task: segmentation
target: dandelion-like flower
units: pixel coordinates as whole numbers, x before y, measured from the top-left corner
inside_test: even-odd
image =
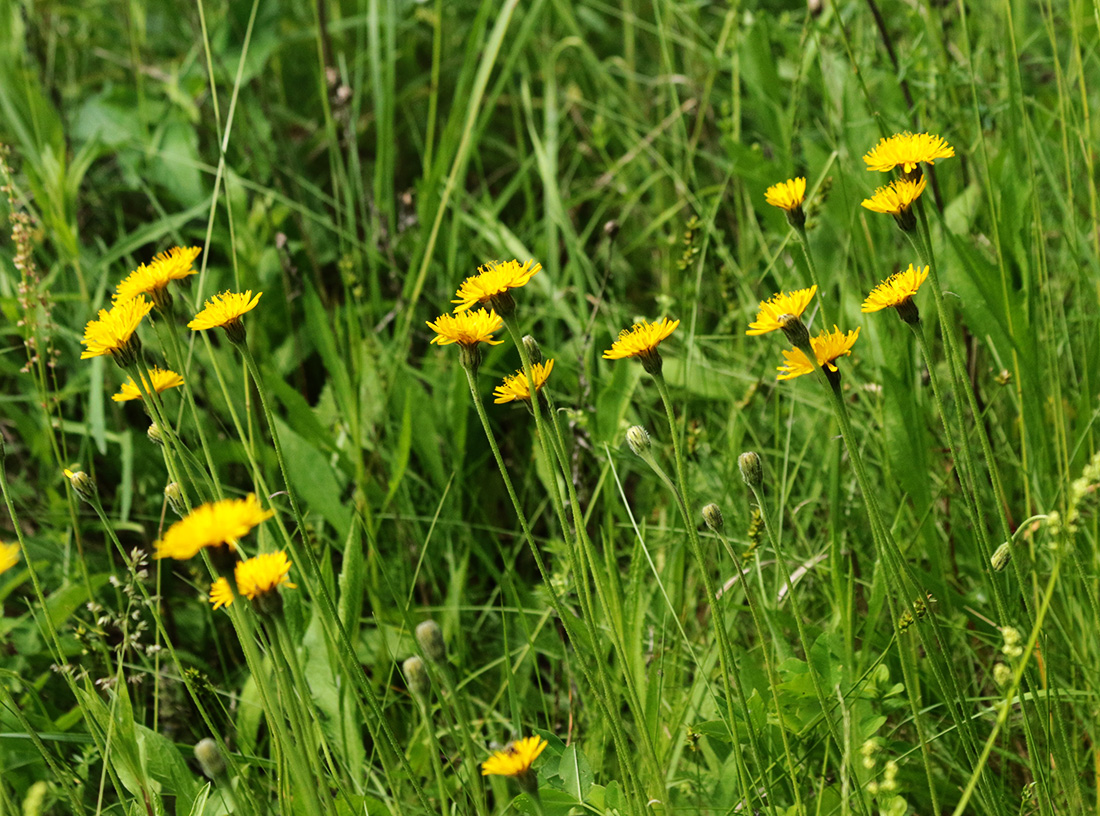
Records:
[[[785,210],[789,224],[797,230],[802,229],[806,221],[806,217],[802,207],[805,198],[806,180],[803,176],[770,186],[766,191],[765,196],[766,201],[769,205]]]
[[[182,386],[184,382],[183,378],[177,373],[169,369],[163,370],[155,366],[141,377],[147,389],[155,390],[159,394],[171,388]],[[143,395],[135,380],[131,377],[120,388],[119,392],[111,396],[113,401],[120,402],[142,399]]]
[[[480,303],[489,305],[503,316],[509,315],[514,309],[514,303],[508,290],[522,287],[541,269],[541,265],[530,260],[522,264],[515,260],[505,262],[491,261],[479,267],[477,275],[467,278],[460,286],[453,301],[456,313],[465,311]]]
[[[872,197],[861,202],[863,207],[875,212],[893,215],[899,226],[906,232],[911,231],[916,225],[915,217],[910,208],[920,196],[927,186],[927,177],[921,176],[920,180],[898,179],[886,186],[878,188]]]
[[[896,308],[900,318],[909,323],[914,323],[920,318],[912,299],[928,276],[930,270],[928,266],[916,267],[911,263],[907,270],[895,273],[873,289],[862,304],[861,311],[867,314],[889,308]]]
[[[515,375],[506,376],[502,385],[496,387],[494,391],[494,403],[499,404],[515,401],[524,401],[529,402],[531,398],[529,384],[526,376],[522,370],[518,370]],[[532,368],[532,374],[535,384],[536,394],[547,381],[555,361],[551,359],[544,363],[533,363]]]
[[[237,541],[262,522],[274,515],[273,511],[263,509],[253,493],[242,499],[228,499],[201,505],[168,529],[162,538],[155,543],[155,558],[170,558],[185,560],[195,556],[201,549],[225,546],[230,550],[235,550]]]
[[[776,293],[770,300],[760,302],[757,319],[748,325],[747,335],[756,336],[778,330],[783,331],[794,346],[804,345],[808,334],[801,318],[816,292],[817,285],[807,288],[786,293]]]
[[[492,335],[504,327],[500,316],[493,310],[478,309],[461,312],[457,314],[444,314],[437,318],[435,322],[428,321],[427,325],[436,333],[430,343],[441,345],[458,344],[460,348],[462,365],[476,373],[481,361],[480,344],[498,345],[504,341],[493,339]]]
[[[209,600],[215,611],[233,603],[233,591],[227,579],[223,577],[219,577],[211,586],[209,593]]]
[[[17,564],[19,560],[19,553],[20,549],[18,544],[6,544],[0,541],[0,574],[6,572]]]
[[[195,273],[193,263],[201,251],[199,247],[174,247],[164,252],[157,254],[148,265],[142,264],[119,283],[114,298],[116,302],[126,300],[143,294],[149,295],[159,309],[163,309],[171,303],[166,288],[171,281],[184,278]]]
[[[531,736],[511,743],[501,750],[493,753],[482,765],[482,776],[497,775],[516,777],[527,775],[534,761],[548,745],[547,741],[537,736]]]
[[[906,132],[881,139],[877,145],[863,157],[868,169],[874,171],[888,172],[900,165],[904,173],[909,174],[922,162],[933,166],[936,159],[955,157],[954,149],[940,136],[927,133],[914,134]]]
[[[838,372],[835,362],[839,357],[851,354],[851,349],[859,335],[860,328],[845,333],[835,326],[832,332],[825,331],[810,340],[811,344],[819,365],[829,373]],[[778,380],[789,380],[814,371],[815,367],[803,350],[796,348],[782,352],[786,361],[784,365],[778,367]]]
[[[241,316],[255,308],[263,292],[257,293],[253,298],[251,290],[247,290],[243,293],[226,292],[215,295],[207,300],[204,307],[186,326],[194,331],[206,330],[218,327],[222,327],[231,343],[238,344],[243,342],[245,334],[244,327],[240,320]]]
[[[282,586],[293,589],[298,587],[290,582],[288,576],[292,564],[283,550],[272,553],[262,554],[236,563],[234,570],[234,578],[239,594],[253,601],[262,600]],[[209,599],[215,610],[233,603],[234,594],[227,578],[220,577],[210,586]]]
[[[100,310],[97,319],[87,323],[82,343],[87,347],[81,354],[81,359],[110,355],[121,367],[126,368],[136,362],[140,349],[140,343],[135,333],[139,324],[152,308],[153,304],[142,296],[113,304],[110,310]]]
[[[603,353],[603,358],[612,360],[633,357],[638,357],[647,371],[652,374],[660,371],[662,362],[658,349],[659,344],[670,336],[679,324],[679,320],[672,321],[665,317],[652,324],[644,320],[635,324],[629,329],[622,330],[610,349]]]

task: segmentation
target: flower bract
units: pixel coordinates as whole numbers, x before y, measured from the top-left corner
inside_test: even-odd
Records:
[[[761,335],[772,331],[781,330],[789,318],[800,318],[816,292],[818,286],[814,285],[808,288],[794,291],[787,293],[776,293],[771,299],[761,302],[756,320],[748,325],[747,335]]]
[[[170,281],[184,278],[195,273],[193,262],[202,250],[198,247],[185,248],[174,247],[156,255],[148,265],[142,264],[119,283],[114,298],[116,302],[129,299],[142,294],[150,295],[155,301],[158,293],[164,289]]]
[[[0,574],[2,574],[16,565],[19,560],[19,548],[18,544],[6,544],[0,541]]]
[[[155,545],[157,558],[189,559],[205,548],[225,546],[235,550],[237,541],[262,522],[274,515],[273,511],[263,509],[253,493],[242,499],[228,499],[204,504],[195,509],[184,518],[172,525]]]
[[[879,144],[863,157],[868,169],[874,171],[889,172],[899,165],[906,174],[913,171],[922,162],[933,166],[936,159],[949,158],[955,155],[954,149],[940,136],[924,133],[914,134],[906,132],[880,139]]]
[[[610,349],[606,350],[602,355],[604,359],[621,359],[631,357],[643,357],[655,353],[659,344],[670,336],[679,324],[679,320],[671,321],[666,317],[652,324],[644,321],[635,324],[629,329],[622,330]]]
[[[515,401],[529,401],[531,397],[528,380],[523,371],[519,370],[515,375],[506,376],[502,385],[496,387],[494,391],[495,403],[500,404]],[[555,361],[551,359],[543,363],[536,363],[532,365],[532,374],[535,384],[535,391],[539,391],[548,379]]]
[[[860,328],[845,333],[835,326],[832,332],[823,332],[810,341],[820,366],[829,371],[837,371],[835,360],[842,356],[851,355],[851,349],[859,335]],[[786,363],[778,368],[777,380],[788,380],[814,371],[815,367],[807,356],[800,348],[782,351]]]
[[[806,184],[806,178],[800,177],[772,185],[766,190],[765,197],[768,204],[782,209],[789,212],[801,206],[805,198]]]
[[[531,736],[511,743],[502,750],[494,752],[482,765],[482,775],[520,776],[527,773],[535,759],[540,755],[547,745],[547,741],[537,736]]]
[[[895,273],[875,287],[869,294],[861,306],[861,311],[867,313],[879,311],[886,308],[897,307],[912,298],[929,275],[929,266],[914,267],[911,263],[907,270]]]
[[[452,302],[456,304],[455,313],[462,312],[480,303],[488,303],[497,297],[505,295],[508,290],[524,286],[540,269],[542,265],[530,260],[522,264],[515,260],[505,262],[491,261],[478,268],[478,274],[467,278],[461,285],[456,293],[456,297]]]
[[[863,207],[876,212],[898,216],[908,211],[913,202],[917,200],[927,185],[927,178],[923,176],[917,181],[906,179],[897,179],[886,186],[878,188],[870,199],[865,199],[862,203]]]
[[[427,325],[437,334],[430,342],[434,344],[445,345],[457,343],[464,346],[470,347],[482,342],[492,345],[498,345],[504,341],[493,339],[492,335],[503,327],[503,320],[492,310],[479,309],[475,311],[464,311],[457,314],[443,314],[434,322],[428,321]]]
[[[171,388],[182,386],[184,382],[183,378],[177,373],[169,369],[165,370],[155,367],[142,376],[147,390],[154,390],[159,394]],[[132,376],[128,381],[121,386],[119,392],[111,396],[113,401],[120,402],[138,399],[142,399],[143,393]]]
[[[132,360],[134,352],[131,339],[141,321],[152,309],[153,304],[142,296],[116,303],[108,310],[100,310],[97,319],[86,324],[84,336],[81,342],[87,347],[81,354],[81,359],[87,359],[98,356],[112,355],[123,365],[128,365]]]

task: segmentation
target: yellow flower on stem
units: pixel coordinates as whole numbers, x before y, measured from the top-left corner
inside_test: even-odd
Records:
[[[227,579],[223,577],[219,577],[211,586],[209,594],[209,600],[215,611],[222,607],[232,604],[233,600],[233,591]]]
[[[262,522],[274,515],[273,511],[263,509],[253,493],[242,499],[229,499],[204,504],[194,509],[185,517],[171,526],[155,544],[155,557],[184,560],[194,557],[201,549],[225,546],[231,551],[235,551],[237,541]]]
[[[639,358],[648,373],[660,372],[662,362],[658,349],[659,344],[670,336],[679,324],[679,320],[672,321],[665,317],[652,324],[644,320],[635,324],[629,329],[622,330],[610,349],[606,350],[602,355],[604,359],[614,360],[635,357]]]
[[[147,372],[148,377],[142,376],[146,388],[154,390],[159,394],[171,388],[182,386],[184,382],[183,378],[177,373],[169,369],[163,370],[155,367]],[[113,401],[120,402],[138,399],[142,399],[143,395],[135,380],[131,377],[128,381],[121,386],[119,392],[111,396]]]
[[[547,741],[537,736],[531,736],[511,743],[501,750],[493,753],[482,765],[482,776],[497,775],[516,777],[528,774],[532,764],[547,746]]]
[[[863,207],[875,212],[899,216],[908,211],[912,204],[920,197],[927,185],[927,178],[923,176],[917,181],[906,179],[897,179],[886,186],[877,188],[872,197],[861,202]]]
[[[541,265],[530,260],[522,264],[515,260],[505,262],[491,261],[478,268],[478,274],[467,278],[461,285],[456,293],[456,297],[452,302],[457,304],[454,311],[458,313],[469,309],[478,304],[488,304],[503,316],[511,315],[515,304],[508,290],[522,287],[541,269]]]
[[[808,334],[801,317],[816,293],[817,285],[798,290],[787,293],[777,293],[768,300],[760,302],[756,320],[749,324],[746,335],[757,336],[778,330],[783,331],[793,345],[803,345],[802,338]]]
[[[834,330],[830,332],[826,331],[811,339],[810,343],[820,366],[828,373],[836,373],[838,369],[834,361],[840,357],[851,354],[851,349],[859,335],[859,328],[846,334],[834,325]],[[786,363],[778,368],[777,380],[789,380],[814,371],[815,367],[806,354],[799,348],[782,351]]]
[[[159,309],[171,304],[167,292],[167,286],[173,280],[178,280],[196,273],[192,264],[202,250],[198,247],[173,247],[167,251],[157,254],[148,265],[142,264],[119,283],[114,298],[116,302],[126,300],[143,294],[150,296]]]
[[[518,370],[515,375],[506,376],[502,384],[494,389],[495,404],[501,404],[516,401],[524,401],[529,402],[531,398],[528,380],[522,370]],[[553,368],[555,360],[551,359],[544,363],[532,363],[532,371],[536,393],[540,390],[547,380]]]
[[[271,553],[258,555],[240,562],[236,565],[235,576],[239,593],[250,600],[255,600],[261,596],[271,593],[283,585],[292,589],[297,587],[287,579],[292,564],[283,550]]]
[[[87,347],[81,354],[81,359],[110,355],[123,368],[129,367],[136,361],[140,352],[140,342],[135,335],[136,330],[141,321],[154,306],[141,295],[131,299],[113,304],[110,310],[100,310],[97,319],[87,323],[82,343]]]
[[[879,144],[863,157],[868,169],[872,171],[889,172],[899,165],[907,175],[917,169],[920,163],[934,164],[934,160],[956,156],[954,150],[941,136],[925,133],[913,134],[906,131],[887,138],[880,139]]]
[[[439,345],[459,344],[462,365],[476,373],[481,361],[480,343],[499,345],[504,341],[493,339],[492,335],[503,328],[503,322],[500,316],[493,310],[478,309],[454,314],[445,314],[438,317],[435,322],[427,321],[427,324],[436,334],[429,342]]]
[[[930,271],[928,266],[917,268],[911,263],[907,270],[895,273],[873,289],[862,304],[861,311],[867,314],[889,308],[896,308],[900,318],[908,323],[916,323],[920,316],[912,299],[928,276]]]
[[[255,308],[263,292],[257,293],[253,298],[251,290],[247,290],[243,293],[226,292],[215,295],[207,300],[204,307],[186,326],[194,331],[206,330],[219,327],[224,329],[230,342],[237,344],[243,342],[245,334],[244,327],[240,320],[241,316]]]
[[[19,553],[20,549],[18,544],[6,544],[0,541],[0,574],[2,574],[16,565],[19,560]]]
[[[766,202],[770,205],[788,211],[800,208],[804,201],[806,188],[806,180],[803,176],[770,186],[765,193]]]

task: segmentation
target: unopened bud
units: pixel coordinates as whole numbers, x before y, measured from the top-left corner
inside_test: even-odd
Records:
[[[94,503],[97,499],[97,491],[95,483],[85,472],[81,471],[74,472],[65,468],[64,474],[69,480],[71,485],[74,490],[85,502]]]
[[[446,659],[446,648],[441,627],[433,620],[429,619],[422,622],[416,627],[415,633],[416,639],[426,657],[433,662],[442,664]]]
[[[147,432],[147,438],[153,443],[159,446],[164,446],[164,439],[160,428],[155,422],[149,425]]]
[[[651,446],[651,442],[649,434],[642,426],[634,425],[629,428],[626,433],[626,440],[633,453],[641,457],[645,457],[649,455],[649,450]]]
[[[724,527],[724,521],[722,513],[717,504],[713,503],[709,503],[702,508],[702,516],[708,528],[716,534],[720,534]]]
[[[749,451],[741,454],[738,458],[738,466],[743,479],[746,485],[755,490],[761,486],[763,482],[763,477],[761,461],[759,455],[753,451]]]
[[[991,557],[991,565],[994,570],[998,572],[1003,571],[1008,564],[1011,558],[1011,547],[1009,542],[1003,542],[997,549]]]
[[[194,745],[193,752],[195,757],[199,764],[204,775],[211,780],[215,780],[223,775],[225,771],[225,762],[221,751],[216,742],[210,738],[204,738]]]
[[[187,510],[183,500],[183,495],[181,486],[176,482],[171,482],[164,488],[164,494],[172,510],[181,518],[187,516]]]
[[[419,656],[411,656],[403,662],[402,668],[408,687],[418,698],[426,699],[430,691],[430,679],[425,664]]]
[[[539,344],[532,335],[526,335],[521,339],[530,359],[531,364],[534,365],[542,362],[543,358]]]

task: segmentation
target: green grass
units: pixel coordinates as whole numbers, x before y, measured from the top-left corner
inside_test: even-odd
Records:
[[[1100,814],[1097,474],[1085,468],[1097,452],[1100,237],[1096,158],[1100,40],[1096,10],[1084,2],[881,4],[882,30],[868,2],[752,6],[671,2],[139,3],[0,3],[0,141],[10,146],[12,225],[26,213],[32,267],[18,269],[19,241],[0,245],[0,411],[6,507],[0,541],[21,543],[20,561],[0,575],[0,814],[533,813],[985,814]],[[429,345],[433,321],[480,263],[514,258],[543,264],[517,296],[516,322],[556,363],[540,415],[487,400],[487,419],[521,512],[516,513],[454,348]],[[129,271],[171,245],[201,246],[200,273],[175,292],[176,324],[155,316],[138,330],[150,362],[177,364],[188,384],[162,398],[183,445],[153,446],[141,405],[109,400],[126,375],[107,358],[80,360],[82,329]],[[153,544],[176,518],[162,491],[176,479],[192,503],[256,492],[277,514],[240,542],[248,555],[286,548],[294,564],[281,615],[264,617],[242,602],[215,613],[206,600],[212,563],[152,560]],[[904,129],[942,134],[957,153],[935,164],[922,203],[944,297],[942,326],[929,280],[918,296],[932,368],[903,322],[858,308],[876,282],[920,259],[890,218],[859,206],[887,177],[866,171],[861,157],[882,137]],[[811,283],[800,242],[763,190],[797,174],[808,178],[808,242],[822,286],[812,324],[862,329],[852,356],[840,360],[848,442],[826,386],[812,376],[776,383],[782,337],[744,335],[761,299]],[[621,328],[667,315],[682,323],[661,349],[675,423],[670,429],[657,385],[637,361],[601,359]],[[256,377],[221,332],[191,333],[184,324],[210,294],[228,289],[265,293],[244,319]],[[478,769],[494,748],[535,733],[550,743],[537,762],[538,800]],[[401,663],[424,652],[413,630],[429,617],[442,626],[447,659],[427,664],[431,692],[414,695]],[[670,487],[624,441],[634,423],[651,433],[653,460],[676,486],[675,436],[683,449],[686,517]],[[504,330],[475,381],[482,399],[523,361]],[[191,748],[213,737],[227,769],[208,780]],[[751,449],[764,463],[759,498],[742,483],[737,456]],[[97,484],[99,505],[83,502],[61,473],[83,469]],[[701,522],[708,502],[722,508],[725,541]],[[989,558],[1010,534],[1012,561],[998,573]]]

